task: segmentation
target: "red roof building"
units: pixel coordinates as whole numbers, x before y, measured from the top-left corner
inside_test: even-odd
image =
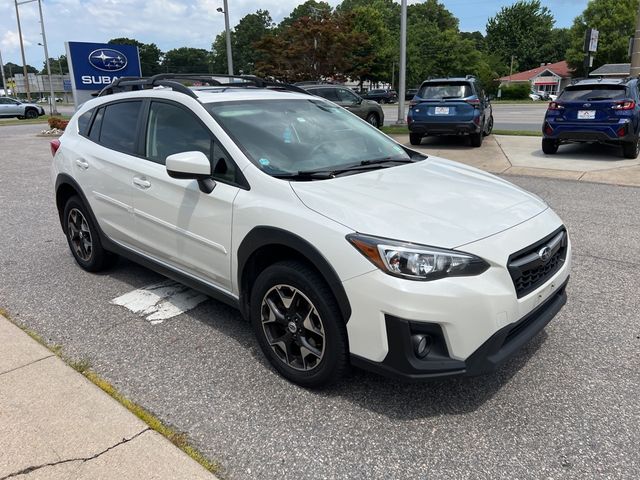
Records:
[[[512,83],[518,83],[529,82],[533,90],[541,90],[553,94],[557,94],[571,81],[572,73],[566,61],[553,63],[544,65],[525,71],[515,73],[499,78],[501,85]]]

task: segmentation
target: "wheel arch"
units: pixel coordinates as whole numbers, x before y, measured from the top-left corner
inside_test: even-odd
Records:
[[[259,226],[252,229],[243,240],[239,246],[237,255],[238,265],[238,284],[240,295],[240,307],[245,318],[249,318],[249,302],[252,283],[263,269],[279,261],[287,259],[294,259],[304,262],[316,270],[322,277],[329,287],[337,302],[345,324],[349,320],[351,313],[351,307],[346,293],[339,277],[327,259],[310,243],[304,239],[288,231],[274,227]]]
[[[59,174],[56,179],[55,188],[56,200],[56,204],[59,216],[61,226],[63,229],[63,215],[65,206],[70,197],[75,195],[79,196],[83,202],[87,207],[89,213],[92,217],[94,224],[99,227],[94,216],[89,206],[87,199],[78,183],[73,178],[67,174]]]

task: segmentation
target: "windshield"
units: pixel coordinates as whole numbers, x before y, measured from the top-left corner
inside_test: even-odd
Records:
[[[626,98],[626,88],[622,85],[618,86],[614,85],[585,85],[583,86],[573,86],[567,87],[557,100],[566,101],[584,101],[607,100],[617,100]]]
[[[409,155],[398,145],[376,129],[339,106],[321,99],[254,100],[208,104],[206,108],[256,166],[271,175],[294,174],[302,170],[336,169],[375,160],[387,159],[410,160]]]
[[[471,87],[468,83],[462,82],[449,82],[445,83],[429,83],[422,86],[418,95],[420,98],[427,99],[436,99],[438,100],[452,98],[465,98],[473,95]]]

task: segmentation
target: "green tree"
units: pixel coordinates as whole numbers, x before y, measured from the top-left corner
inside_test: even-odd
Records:
[[[583,53],[584,37],[587,28],[596,28],[599,32],[598,49],[594,56],[593,69],[607,63],[624,63],[629,62],[628,49],[629,38],[634,35],[636,14],[639,0],[591,0],[582,14],[576,17],[569,33],[569,48],[566,53],[569,66],[579,72],[583,72],[584,51]]]
[[[162,53],[155,43],[146,44],[130,38],[123,37],[119,38],[115,38],[108,41],[109,44],[120,44],[137,46],[139,50],[139,53],[142,75],[149,76],[162,72],[161,61]]]
[[[509,64],[512,55],[518,59],[518,66],[520,70],[526,70],[536,67],[542,62],[549,61],[545,57],[545,46],[549,39],[554,23],[554,19],[549,9],[541,5],[540,0],[520,0],[510,6],[504,7],[493,17],[488,20],[486,27],[486,42],[488,50],[500,56],[505,64]]]
[[[204,49],[185,47],[180,47],[166,52],[163,59],[162,67],[165,71],[173,73],[212,73],[212,56],[210,52]]]
[[[8,78],[12,77],[16,74],[23,74],[23,69],[22,65],[19,65],[12,62],[4,63],[5,76]],[[27,65],[27,73],[38,73],[38,70],[34,67],[28,64]]]
[[[49,58],[49,62],[51,70],[52,75],[66,74],[69,73],[68,64],[67,60],[66,55],[62,55],[57,58]],[[39,73],[45,75],[47,74],[46,62],[43,62],[43,67]]]
[[[322,18],[325,16],[331,15],[332,11],[332,7],[327,2],[312,0],[307,0],[307,1],[299,5],[293,10],[291,14],[283,19],[278,26],[279,29],[283,29],[289,27],[298,20],[305,18],[317,19]]]
[[[240,20],[231,33],[232,52],[234,68],[235,73],[243,72],[245,74],[250,74],[254,72],[255,65],[259,58],[259,55],[253,45],[267,35],[274,25],[271,17],[268,11],[264,10],[259,10],[254,13],[247,15]],[[225,32],[221,32],[215,39],[212,45],[213,59],[213,71],[217,73],[226,73],[228,70],[227,66],[226,37]]]

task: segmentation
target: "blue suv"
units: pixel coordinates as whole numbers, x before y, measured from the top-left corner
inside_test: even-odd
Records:
[[[567,87],[557,99],[549,104],[542,128],[543,134],[542,147],[544,154],[555,154],[560,144],[578,142],[595,142],[621,145],[625,158],[637,158],[640,152],[639,131],[640,125],[639,84],[637,79],[596,79],[584,80]]]
[[[424,136],[437,135],[469,135],[472,147],[478,147],[482,145],[483,137],[490,134],[493,128],[492,108],[490,102],[478,80],[472,76],[467,76],[463,78],[451,78],[433,79],[423,82],[417,93],[411,102],[407,118],[408,125],[410,132],[410,144],[419,145]]]

